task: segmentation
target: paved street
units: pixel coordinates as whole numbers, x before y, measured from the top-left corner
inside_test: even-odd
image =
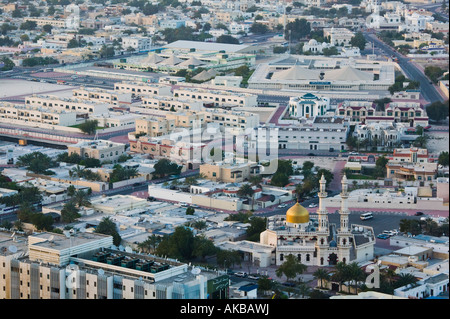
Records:
[[[405,57],[383,42],[379,39],[373,34],[368,32],[364,32],[364,37],[365,35],[367,41],[375,43],[375,45],[383,50],[388,57],[394,56],[398,59],[398,63],[403,70],[406,74],[408,78],[420,82],[421,93],[426,100],[430,103],[437,101],[444,101],[444,99],[438,91],[434,85],[430,84],[430,80],[425,76],[423,72],[417,68],[414,64],[410,63],[410,59]]]

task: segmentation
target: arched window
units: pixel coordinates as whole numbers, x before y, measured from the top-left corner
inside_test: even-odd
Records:
[[[283,261],[284,259],[284,255],[282,254],[280,254],[280,261]]]
[[[306,254],[306,260],[307,262],[310,261],[310,254]]]
[[[324,259],[322,256],[320,259],[320,265],[323,265],[324,263]]]
[[[301,261],[301,254],[298,254],[297,257],[297,259],[300,263]]]
[[[345,265],[346,263],[346,259],[345,256],[342,260]]]
[[[320,241],[320,244],[323,245],[324,244],[324,240],[323,237]]]

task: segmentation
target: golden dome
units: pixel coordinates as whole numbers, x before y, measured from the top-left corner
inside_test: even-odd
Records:
[[[297,202],[297,203],[288,210],[286,214],[286,221],[290,223],[305,223],[309,222],[309,213],[307,209],[302,206]]]

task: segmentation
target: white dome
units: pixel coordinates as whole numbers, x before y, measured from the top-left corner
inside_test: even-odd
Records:
[[[315,39],[311,39],[308,43],[310,45],[317,45],[317,41]]]

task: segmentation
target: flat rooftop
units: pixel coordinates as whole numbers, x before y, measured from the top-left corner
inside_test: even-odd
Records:
[[[95,233],[91,233],[87,232],[81,233],[81,232],[73,234],[69,238],[64,235],[53,233],[46,233],[41,233],[32,235],[28,237],[29,243],[29,247],[42,248],[46,248],[60,251],[69,248],[89,243],[96,240],[101,240],[105,238],[111,236]]]

